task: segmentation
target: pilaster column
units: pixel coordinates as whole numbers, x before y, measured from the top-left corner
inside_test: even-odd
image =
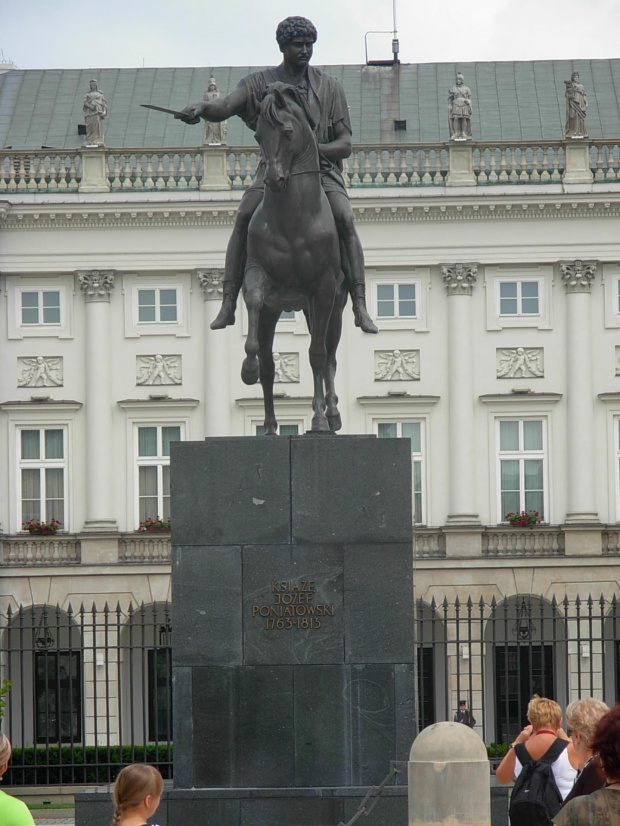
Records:
[[[476,509],[474,398],[473,393],[473,351],[471,313],[472,296],[477,276],[477,263],[457,263],[440,266],[448,295],[449,449],[450,464],[449,471],[449,513],[447,517],[447,525],[470,525],[479,523],[479,516]]]
[[[217,268],[195,269],[203,294],[205,310],[204,316],[205,322],[204,352],[205,356],[205,382],[203,396],[205,400],[205,436],[231,436],[231,408],[227,333],[223,330],[211,330],[210,325],[218,313],[222,297],[223,271]]]
[[[594,486],[594,460],[592,446],[592,436],[594,429],[594,408],[593,404],[590,305],[591,284],[594,279],[597,265],[595,261],[576,260],[571,262],[560,262],[561,275],[566,289],[566,329],[567,333],[566,350],[567,372],[567,505],[566,524],[596,523],[600,520],[595,509]]]
[[[77,271],[78,280],[86,301],[85,326],[85,371],[87,440],[86,449],[86,518],[83,530],[93,532],[118,531],[118,526],[113,514],[112,495],[113,480],[112,467],[112,419],[110,321],[110,298],[114,283],[114,272],[109,270]]]

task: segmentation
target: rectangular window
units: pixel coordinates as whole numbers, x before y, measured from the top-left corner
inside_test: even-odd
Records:
[[[545,432],[543,419],[524,419],[522,420],[500,420],[498,424],[499,444],[500,514],[503,522],[508,513],[533,510],[538,512],[542,520],[546,522],[545,509],[545,485],[546,473]]]
[[[279,434],[283,436],[290,436],[299,435],[299,425],[295,423],[296,424],[278,424],[278,430]],[[256,425],[256,436],[265,436],[265,429],[264,425]]]
[[[416,283],[380,283],[376,285],[377,315],[378,319],[403,318],[416,318],[417,312]]]
[[[61,530],[66,530],[65,524],[66,478],[65,431],[60,428],[48,429],[21,429],[20,434],[20,452],[19,465],[21,492],[21,526],[31,520],[50,522],[52,518],[61,523]]]
[[[499,295],[500,315],[505,316],[532,316],[539,315],[539,286],[538,281],[531,280],[523,281],[499,281]]]
[[[166,520],[170,518],[170,442],[181,440],[181,426],[154,425],[156,426],[138,426],[138,433],[138,518],[141,523],[148,518],[154,519],[161,518]]]
[[[29,290],[21,292],[21,323],[23,326],[30,325],[53,325],[60,326],[61,322],[60,291],[56,290]]]
[[[379,438],[410,438],[412,455],[413,508],[414,524],[425,524],[424,468],[424,459],[422,447],[422,422],[418,421],[406,422],[396,421],[392,422],[378,422],[377,427],[377,434]]]
[[[178,314],[177,309],[177,290],[174,288],[150,288],[148,289],[138,289],[138,319],[139,323],[151,324],[154,323],[177,323]]]

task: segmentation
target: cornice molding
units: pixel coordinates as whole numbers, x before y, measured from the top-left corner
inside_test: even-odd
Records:
[[[411,196],[404,196],[401,189],[396,199],[371,197],[362,203],[358,197],[351,202],[356,221],[360,224],[437,222],[446,221],[494,221],[620,218],[620,193],[565,195],[534,198],[530,195],[519,197],[499,197],[492,201],[482,195],[477,202],[454,199],[446,204],[446,196],[433,200],[433,196],[421,198],[419,192],[412,190]],[[0,205],[4,231],[67,229],[86,229],[179,228],[228,227],[234,224],[237,204],[227,204],[217,208],[209,205],[187,203],[180,207],[167,205],[163,209],[157,204],[136,203],[119,207],[111,203],[91,206],[59,204],[15,205],[6,202]]]

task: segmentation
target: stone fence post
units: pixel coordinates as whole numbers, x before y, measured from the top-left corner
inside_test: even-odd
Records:
[[[440,722],[425,728],[418,736],[412,745],[408,764],[409,826],[491,826],[490,783],[490,767],[485,745],[479,736],[467,726],[457,722]]]

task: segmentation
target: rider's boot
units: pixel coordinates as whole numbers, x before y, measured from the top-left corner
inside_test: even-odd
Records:
[[[365,283],[361,282],[356,282],[353,286],[352,298],[355,321],[355,325],[361,328],[362,332],[377,334],[378,329],[372,320],[367,310],[366,304]]]
[[[215,330],[222,329],[235,323],[235,315],[236,305],[241,285],[236,283],[231,279],[225,277],[223,283],[223,298],[221,307],[217,316],[210,325],[210,329]]]

